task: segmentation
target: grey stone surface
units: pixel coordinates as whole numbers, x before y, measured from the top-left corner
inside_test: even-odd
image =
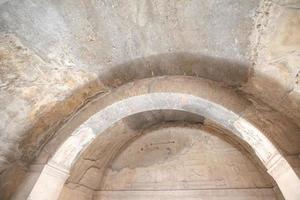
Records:
[[[102,135],[105,130],[121,119],[140,112],[155,110],[179,110],[189,112],[203,116],[226,128],[230,133],[231,137],[236,138],[249,149],[278,184],[286,199],[294,199],[299,196],[297,187],[300,183],[298,177],[289,164],[265,135],[260,131],[264,129],[263,124],[254,124],[259,126],[257,128],[253,125],[243,116],[246,109],[248,113],[256,112],[256,110],[247,109],[248,105],[246,100],[234,95],[231,90],[210,81],[204,80],[197,78],[193,79],[186,77],[165,77],[158,80],[155,78],[142,80],[127,84],[100,98],[86,108],[91,109],[94,113],[89,115],[90,117],[76,129],[70,130],[66,127],[65,131],[71,131],[63,143],[48,162],[46,166],[51,165],[60,170],[68,172],[81,153],[94,139],[95,135]],[[42,195],[46,182],[45,176],[49,176],[43,171],[35,186],[31,192],[29,198],[36,199],[45,197],[47,199],[55,198],[64,186],[60,181],[53,179],[53,184],[58,185],[56,189],[47,191],[47,197]],[[292,182],[293,187],[286,186],[286,179]],[[257,118],[251,121],[259,120],[260,115],[250,115]],[[185,85],[180,87],[181,79],[185,80]],[[99,169],[94,169],[91,173],[95,174]],[[191,90],[196,87],[199,90]],[[95,112],[96,106],[99,112]],[[149,84],[151,87],[149,91]]]
[[[59,124],[85,102],[87,97],[104,90],[97,80],[98,75],[103,83],[111,87],[115,87],[132,80],[147,77],[165,75],[188,75],[205,77],[235,85],[239,85],[247,80],[249,69],[246,58],[248,39],[252,25],[252,17],[257,6],[257,1],[248,1],[244,3],[233,1],[226,3],[222,1],[173,1],[169,2],[153,1],[94,1],[83,3],[79,1],[69,1],[53,2],[44,0],[40,1],[25,1],[11,0],[1,5],[0,12],[1,48],[2,52],[1,57],[1,79],[2,115],[4,119],[1,124],[1,131],[10,145],[5,145],[7,150],[3,150],[2,165],[24,156],[24,160],[31,160],[36,150],[56,129]],[[16,144],[29,132],[37,132],[33,133],[36,141],[26,142],[18,148]],[[21,152],[13,156],[9,161],[5,155],[9,152]],[[23,153],[24,149],[31,149],[29,153]],[[71,102],[67,103],[61,102],[67,98]],[[88,95],[77,95],[79,91]],[[47,130],[48,134],[41,134]],[[41,120],[48,117],[52,119]],[[47,128],[52,127],[53,131]],[[59,114],[60,110],[65,110]]]
[[[151,77],[181,75],[205,78],[218,82],[238,93],[239,98],[250,100],[246,104],[253,103],[253,110],[259,109],[259,113],[246,112],[244,116],[254,124],[262,128],[269,139],[285,154],[296,156],[299,152],[300,101],[299,34],[299,0],[251,0],[247,1],[221,0],[154,1],[138,0],[129,1],[117,0],[86,1],[72,0],[57,1],[43,0],[0,0],[0,173],[0,192],[4,199],[11,195],[9,188],[16,188],[29,166],[38,155],[41,149],[66,122],[80,112],[82,107],[99,96],[104,95],[129,82]],[[107,100],[107,104],[121,98],[115,96]],[[182,81],[177,87],[183,90],[186,83]],[[160,87],[154,82],[149,89]],[[230,106],[235,112],[242,107]],[[236,104],[227,99],[227,105]],[[91,116],[92,111],[85,115]],[[13,175],[17,179],[10,179]]]

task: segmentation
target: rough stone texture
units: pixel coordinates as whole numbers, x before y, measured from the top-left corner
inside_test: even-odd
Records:
[[[178,51],[188,51],[200,52],[206,55],[211,53],[218,57],[242,59],[247,50],[247,37],[251,30],[251,19],[259,2],[254,0],[245,2],[229,1],[171,1],[167,2],[157,1],[91,1],[87,2],[73,1],[50,2],[45,0],[39,1],[30,0],[24,1],[12,0],[2,5],[1,17],[3,28],[14,32],[30,45],[42,58],[68,66],[94,67],[98,68],[102,65],[124,61],[156,54]]]
[[[63,122],[67,118],[87,102],[89,97],[103,91],[101,84],[96,79],[95,74],[81,70],[63,69],[50,65],[42,60],[21,44],[16,38],[9,34],[1,34],[0,39],[0,50],[1,70],[0,75],[1,79],[0,112],[1,117],[0,126],[0,167],[1,175],[0,179],[1,191],[6,191],[1,193],[6,198],[6,193],[10,190],[7,188],[16,188],[27,169],[27,165],[38,153],[38,149],[51,137],[53,133]],[[8,171],[3,171],[6,165],[10,166]],[[11,175],[16,178],[10,180]],[[71,93],[72,90],[79,92]],[[17,142],[20,146],[16,146]]]
[[[58,169],[68,172],[81,151],[93,140],[94,136],[100,134],[114,123],[123,118],[142,111],[164,109],[184,110],[184,111],[202,115],[228,129],[231,133],[230,135],[237,138],[251,148],[255,156],[259,158],[261,162],[279,185],[288,199],[294,199],[298,197],[297,189],[299,181],[297,176],[290,166],[278,151],[260,131],[266,128],[261,124],[256,124],[257,128],[247,121],[247,114],[244,120],[239,114],[245,115],[245,109],[254,121],[259,120],[260,115],[253,115],[256,110],[246,109],[250,107],[248,101],[242,98],[231,90],[212,81],[202,80],[198,78],[193,79],[190,77],[163,77],[157,80],[156,78],[146,79],[125,85],[119,88],[106,96],[100,97],[87,107],[81,114],[88,113],[91,117],[86,121],[76,130],[66,127],[65,131],[69,131],[73,132],[60,148],[56,151],[54,156],[49,160],[47,165],[54,166]],[[44,179],[39,178],[37,183],[30,195],[31,198],[42,198],[41,193],[46,183]],[[46,198],[53,195],[57,196],[61,189],[49,191]],[[293,187],[285,186],[288,179]],[[47,174],[43,170],[41,177]],[[111,104],[112,101],[116,101],[115,103]],[[96,113],[95,110],[101,110]],[[93,169],[93,173],[97,171]],[[183,81],[186,84],[182,85]]]
[[[44,149],[44,145],[53,138],[54,132],[60,135],[63,131],[57,131],[70,119],[83,110],[81,108],[93,99],[110,92],[115,88],[134,80],[167,75],[182,75],[200,77],[220,82],[225,86],[239,90],[240,97],[248,99],[253,103],[255,112],[249,108],[244,115],[250,122],[260,127],[281,152],[290,156],[294,167],[298,168],[300,121],[299,57],[300,5],[299,0],[263,0],[235,1],[209,0],[133,1],[93,1],[68,0],[60,1],[38,0],[0,0],[0,177],[0,199],[8,199],[21,181],[29,167],[42,150],[41,155],[34,163],[45,163],[62,141],[65,136],[60,136]],[[68,130],[74,129],[94,113],[90,111]],[[184,89],[184,81],[181,86],[175,86]],[[64,131],[66,135],[73,131]],[[113,98],[107,102],[115,102]]]
[[[120,100],[140,94],[146,94],[150,92],[174,92],[190,94],[202,97],[223,106],[236,113],[240,113],[244,117],[251,122],[265,133],[267,137],[275,141],[280,145],[280,149],[288,154],[292,153],[290,149],[294,148],[295,152],[299,153],[299,146],[297,145],[299,141],[299,128],[293,123],[285,119],[285,116],[275,111],[263,104],[256,103],[252,104],[246,99],[232,90],[220,84],[202,79],[178,76],[179,77],[162,77],[158,79],[154,78],[141,80],[134,83],[125,85],[105,96],[101,96],[93,101],[74,117],[70,123],[65,125],[65,127],[57,132],[57,135],[66,135],[66,137],[93,114],[111,104]],[[47,147],[47,152],[54,152],[64,138],[58,137],[59,139],[50,143]],[[136,125],[139,119],[136,119]]]
[[[263,1],[255,24],[255,28],[252,35],[252,40],[253,45],[252,52],[252,59],[254,63],[254,72],[244,89],[249,92],[257,96],[270,105],[288,116],[299,125],[300,123],[299,107],[300,103],[299,83],[300,61],[300,54],[299,50],[300,44],[300,38],[299,34],[300,30],[300,18],[299,1],[277,0],[279,1]]]
[[[155,193],[147,191],[139,192],[141,191],[127,192],[128,191],[111,192],[107,191],[99,192],[100,196],[99,200],[129,200],[127,199],[134,200],[143,199],[148,200],[152,200],[153,198],[161,200],[168,199],[176,200],[180,200],[185,198],[191,200],[195,200],[200,198],[198,197],[202,197],[202,199],[223,200],[266,200],[264,199],[273,200],[277,199],[272,195],[273,191],[269,189],[254,189],[253,191],[240,189],[239,191],[230,189],[228,190],[209,190],[205,191],[201,190],[197,191],[163,191]]]
[[[0,129],[1,133],[0,138],[1,145],[0,146],[0,167],[6,162],[5,155],[10,151],[16,151],[13,144],[23,138],[24,130],[31,130],[30,134],[34,135],[34,141],[26,141],[29,143],[23,144],[29,146],[34,145],[38,146],[44,143],[45,138],[39,135],[43,132],[50,132],[54,130],[59,122],[57,119],[63,119],[72,114],[80,105],[84,104],[83,100],[95,94],[95,89],[98,85],[96,83],[85,88],[83,92],[73,94],[69,91],[76,90],[80,85],[84,85],[92,81],[96,78],[95,74],[89,73],[83,70],[62,69],[58,65],[54,66],[50,65],[35,55],[27,48],[22,45],[16,38],[9,34],[2,34],[0,40],[1,74],[1,120]],[[18,155],[18,157],[23,156],[27,159],[31,155]]]
[[[8,167],[23,171],[38,153],[41,147],[70,114],[75,113],[78,108],[87,101],[88,96],[105,91],[101,83],[96,80],[98,76],[106,85],[115,86],[139,78],[169,74],[181,74],[202,76],[239,85],[247,80],[248,67],[244,65],[248,42],[247,37],[250,33],[252,25],[251,19],[257,6],[257,1],[248,1],[244,3],[232,1],[226,3],[222,1],[172,1],[168,2],[156,1],[90,1],[86,2],[78,1],[68,1],[52,2],[45,0],[29,0],[25,1],[12,0],[1,2],[0,13],[1,47],[5,53],[1,54],[1,91],[1,114],[3,118],[0,123],[1,127],[1,140],[6,141],[1,150],[1,169]],[[16,172],[2,171],[1,184],[7,185],[7,177]],[[19,164],[11,166],[11,162]],[[20,55],[18,59],[13,57]]]
[[[215,136],[208,135],[198,130],[191,130],[177,127],[157,130],[142,136],[131,144],[116,158],[108,169],[104,178],[103,183],[102,190],[166,190],[189,189],[226,188],[272,187],[271,183],[264,180],[253,165],[248,159],[242,157],[238,151]],[[217,166],[223,166],[221,169]]]
[[[75,195],[82,196],[83,199],[90,199],[93,190],[100,190],[109,191],[106,198],[113,198],[114,195],[118,195],[118,191],[127,191],[126,195],[119,196],[119,198],[134,198],[135,191],[150,191],[159,198],[161,191],[188,194],[188,190],[196,190],[191,195],[202,197],[198,190],[204,191],[215,188],[217,193],[225,189],[232,188],[233,195],[223,193],[223,199],[237,197],[241,195],[245,198],[244,194],[248,192],[249,197],[256,198],[264,194],[259,192],[251,193],[254,188],[272,188],[273,186],[266,176],[261,174],[253,164],[236,149],[219,138],[200,131],[198,125],[184,128],[187,124],[176,127],[176,122],[169,125],[157,126],[149,130],[140,129],[138,133],[122,123],[118,123],[115,127],[107,131],[107,134],[100,136],[84,154],[71,173],[71,177],[62,194],[60,199],[74,199]],[[116,141],[118,138],[112,135],[119,134],[120,129],[124,132],[120,135],[135,137],[129,142],[123,142],[123,146],[119,144],[122,140]],[[109,141],[115,141],[113,146],[108,150],[102,142]],[[106,164],[102,161],[108,156],[111,161]],[[264,198],[271,199],[275,199],[275,194],[274,194]],[[105,173],[103,183],[100,177]],[[102,192],[96,194],[101,199]],[[76,180],[77,175],[82,178]],[[111,154],[108,152],[119,152]],[[219,169],[220,165],[225,167]],[[242,177],[237,177],[238,173]],[[205,192],[202,193],[204,198]]]

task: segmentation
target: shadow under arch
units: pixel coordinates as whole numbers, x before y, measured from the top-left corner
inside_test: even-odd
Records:
[[[74,115],[89,102],[98,97],[104,95],[112,90],[130,82],[142,79],[163,76],[184,76],[204,78],[210,80],[216,81],[228,86],[235,88],[239,87],[246,83],[251,73],[251,68],[250,64],[228,59],[214,57],[201,54],[181,52],[169,53],[147,56],[142,58],[138,58],[119,64],[113,64],[102,68],[97,72],[98,76],[97,79],[91,81],[85,85],[80,86],[63,100],[55,103],[52,107],[40,114],[39,119],[27,130],[25,135],[20,144],[19,149],[23,154],[20,160],[30,162],[37,156],[38,151],[65,122]]]
[[[44,111],[29,129],[25,131],[26,133],[22,139],[18,148],[21,153],[21,161],[28,165],[37,157],[40,150],[64,124],[84,107],[88,103],[94,99],[111,92],[112,90],[130,82],[147,78],[163,76],[183,76],[203,78],[210,80],[215,81],[239,91],[242,92],[241,87],[247,83],[253,72],[250,63],[227,59],[214,57],[196,53],[179,52],[175,53],[167,53],[138,58],[119,64],[113,64],[102,68],[97,72],[98,76],[97,79],[91,81],[87,84],[79,87],[75,90],[63,100],[55,103],[49,109]],[[292,125],[297,126],[291,120],[284,116]],[[280,88],[280,86],[273,81],[274,87]],[[264,78],[270,82],[269,77]],[[251,99],[255,99],[252,93]],[[249,94],[243,94],[245,97]]]
[[[175,53],[166,53],[133,59],[127,62],[123,62],[120,64],[115,64],[107,67],[99,72],[99,79],[107,86],[115,88],[132,81],[140,79],[162,76],[171,76],[182,75],[186,76],[199,77],[223,83],[228,86],[239,87],[247,82],[252,70],[250,63],[216,57],[206,55],[197,53],[179,52]]]
[[[241,140],[233,134],[231,134],[227,131],[201,116],[183,111],[169,110],[155,110],[138,113],[124,118],[115,125],[112,129],[110,128],[98,136],[88,148],[80,157],[80,160],[84,162],[86,161],[90,162],[92,160],[97,163],[90,165],[82,165],[77,162],[72,168],[68,179],[65,184],[70,186],[73,189],[76,184],[82,185],[81,181],[88,170],[92,165],[97,168],[96,172],[93,172],[93,177],[90,177],[91,185],[85,182],[88,189],[96,189],[91,191],[91,193],[96,191],[102,188],[103,178],[109,165],[110,165],[116,156],[125,149],[132,143],[138,140],[147,133],[160,128],[173,127],[183,127],[202,130],[207,133],[214,135],[229,143],[247,155],[254,164],[259,165],[258,169],[266,175],[266,169],[264,169],[251,153],[251,149]],[[124,127],[130,127],[129,131],[123,132],[123,129],[128,130]],[[91,154],[86,154],[88,152]]]
[[[111,92],[116,88],[120,87],[125,84],[146,78],[164,76],[172,76],[181,75],[193,78],[197,77],[212,80],[236,90],[240,89],[240,87],[247,83],[252,73],[252,68],[250,64],[234,60],[213,57],[196,53],[179,52],[175,53],[168,53],[144,57],[131,60],[130,61],[103,67],[98,72],[98,78],[83,86],[73,91],[63,100],[54,104],[51,108],[43,112],[31,128],[25,131],[24,137],[20,143],[19,149],[22,153],[21,158],[21,170],[23,170],[23,165],[29,166],[32,161],[37,157],[40,151],[52,138],[55,133],[70,119],[83,109],[86,104]],[[8,174],[6,179],[10,179],[14,174]],[[284,116],[289,123],[293,125],[293,122]],[[274,82],[274,87],[279,87],[281,86]],[[298,140],[294,140],[295,144]]]
[[[148,79],[142,80],[137,83],[134,82],[118,89],[115,94],[110,94],[116,98],[112,104],[108,96],[108,101],[99,112],[93,115],[72,133],[45,166],[28,199],[56,199],[58,196],[63,185],[74,162],[80,154],[89,144],[99,134],[116,122],[125,117],[141,112],[160,109],[179,110],[185,111],[200,115],[222,126],[241,139],[248,143],[273,178],[276,182],[286,199],[297,199],[300,195],[298,189],[300,186],[299,178],[289,164],[276,148],[261,131],[254,126],[242,116],[243,107],[244,105],[227,91],[222,91],[223,88],[214,87],[210,84],[205,86],[188,88],[180,86],[179,77],[170,79],[166,82],[161,81],[160,84],[153,85],[154,79]],[[51,190],[45,186],[48,184],[50,179],[52,184]],[[188,84],[188,78],[184,81]],[[289,185],[285,184],[288,180]]]

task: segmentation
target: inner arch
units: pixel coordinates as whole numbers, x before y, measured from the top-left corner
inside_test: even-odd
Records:
[[[70,169],[82,150],[84,150],[93,139],[113,124],[123,118],[137,113],[151,110],[164,109],[185,111],[197,114],[209,119],[221,125],[240,138],[249,144],[258,157],[268,170],[274,167],[274,163],[280,163],[280,166],[284,166],[285,171],[285,175],[277,177],[273,172],[269,171],[270,175],[275,179],[284,196],[289,196],[289,190],[294,188],[296,193],[299,183],[299,179],[287,162],[281,155],[267,138],[256,128],[240,116],[229,110],[215,103],[206,100],[200,97],[189,94],[168,92],[151,93],[130,97],[112,104],[106,107],[91,117],[83,124],[78,128],[74,132],[64,143],[55,154],[44,169],[41,175],[31,193],[28,199],[34,199],[43,193],[45,181],[53,169],[59,169],[59,173],[66,174],[54,181],[56,184],[50,196],[52,200],[57,198]],[[280,181],[288,177],[294,183],[292,187],[288,187]]]
[[[262,199],[275,199],[273,185],[263,171],[260,173],[249,159],[242,146],[233,143],[225,134],[215,129],[209,130],[210,125],[206,119],[202,124],[194,121],[188,122],[190,118],[187,114],[185,122],[175,121],[168,122],[170,118],[166,117],[166,121],[160,120],[165,117],[158,117],[158,121],[150,117],[153,112],[157,116],[166,111],[153,111],[143,114],[139,114],[127,118],[133,118],[131,122],[146,115],[146,120],[142,119],[138,122],[145,122],[145,126],[132,129],[127,125],[128,120],[122,120],[99,136],[80,157],[73,168],[60,196],[60,200],[74,199],[79,196],[86,200],[93,198],[89,195],[93,194],[94,198],[103,200],[122,199],[158,199],[160,195],[174,199],[189,199],[210,198],[206,195],[218,196],[222,194],[222,198],[237,199]],[[177,111],[169,111],[177,115]],[[108,163],[106,159],[112,159]]]

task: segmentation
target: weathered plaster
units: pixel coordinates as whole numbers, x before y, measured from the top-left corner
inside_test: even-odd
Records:
[[[300,120],[299,101],[299,0],[253,0],[244,2],[215,0],[211,1],[129,1],[86,1],[8,0],[0,2],[0,169],[0,197],[6,199],[10,197],[29,169],[29,165],[35,160],[41,152],[45,163],[50,156],[46,151],[41,151],[52,138],[68,120],[76,116],[83,106],[92,100],[124,84],[139,79],[169,75],[183,75],[204,78],[220,82],[239,91],[240,97],[250,100],[255,106],[245,111],[245,117],[252,123],[262,128],[263,132],[283,154],[289,154],[298,169]],[[61,140],[52,147],[50,152],[60,144]]]

